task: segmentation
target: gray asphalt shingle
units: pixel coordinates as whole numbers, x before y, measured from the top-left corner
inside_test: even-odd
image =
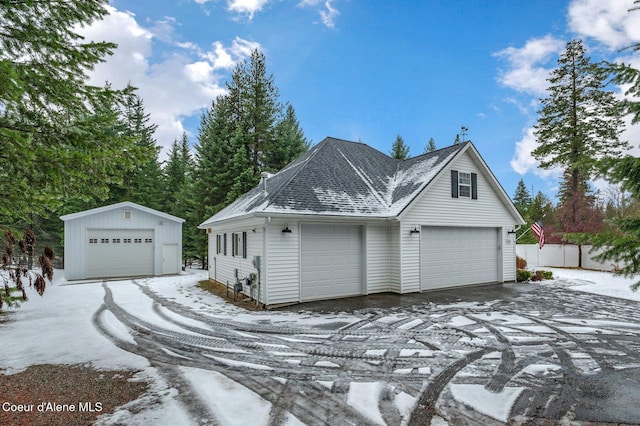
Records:
[[[363,143],[331,138],[326,138],[279,172],[266,179],[267,196],[260,184],[202,224],[201,228],[211,223],[261,212],[266,213],[283,213],[377,217],[393,217],[398,215],[429,183],[438,173],[467,143],[455,145],[405,160],[397,160]]]

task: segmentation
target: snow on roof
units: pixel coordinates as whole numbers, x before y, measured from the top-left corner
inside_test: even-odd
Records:
[[[266,179],[266,196],[263,186],[259,185],[201,224],[200,228],[222,221],[260,213],[269,214],[306,214],[350,216],[381,218],[397,216],[468,143],[455,145],[405,160],[396,160],[362,143],[330,138],[325,139],[279,172]]]
[[[91,215],[110,211],[122,208],[127,208],[139,210],[169,220],[181,223],[185,222],[185,219],[179,218],[132,202],[127,201],[96,208],[66,215],[60,217],[61,220],[65,221],[72,220]]]

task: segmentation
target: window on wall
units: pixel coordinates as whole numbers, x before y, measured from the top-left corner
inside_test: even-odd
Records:
[[[471,173],[459,172],[458,175],[459,197],[471,198]]]
[[[220,234],[217,234],[216,237],[216,254],[220,254],[222,251],[222,238]]]
[[[246,232],[240,233],[232,233],[232,256],[241,256],[246,259]]]
[[[455,170],[451,170],[451,194],[452,198],[470,198],[474,200],[478,198],[477,187],[477,173],[462,172]]]

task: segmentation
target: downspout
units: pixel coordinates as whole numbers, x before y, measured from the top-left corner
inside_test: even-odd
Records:
[[[267,251],[268,229],[271,220],[270,216],[265,219],[263,227],[263,239],[262,256],[261,267],[259,272],[258,283],[258,293],[260,297],[264,291],[263,303],[263,307],[267,307],[268,303],[267,278]]]

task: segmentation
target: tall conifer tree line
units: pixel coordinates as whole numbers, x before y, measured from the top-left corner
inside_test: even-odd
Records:
[[[195,202],[193,213],[194,221],[202,221],[220,210],[256,185],[263,171],[276,172],[306,151],[310,145],[301,128],[292,105],[281,103],[273,75],[267,73],[265,56],[255,49],[249,58],[237,65],[227,86],[227,94],[217,97],[201,118],[195,157],[193,194],[192,198]],[[196,234],[191,245],[203,262],[207,243],[205,234]]]
[[[87,72],[116,46],[110,43],[85,43],[72,29],[105,16],[107,0],[93,0],[84,2],[0,2],[0,16],[7,29],[0,32],[0,45],[5,53],[0,62],[0,176],[4,184],[0,204],[0,227],[21,234],[26,229],[33,229],[38,236],[38,244],[51,244],[61,251],[63,225],[58,216],[123,201],[130,201],[183,218],[183,251],[186,259],[206,260],[206,235],[196,226],[256,185],[262,171],[276,172],[308,149],[309,145],[291,104],[281,102],[273,75],[267,73],[265,56],[256,49],[247,60],[237,65],[227,86],[227,94],[216,98],[202,117],[196,140],[190,142],[186,134],[173,142],[164,161],[159,160],[160,148],[155,137],[156,126],[145,111],[144,102],[132,85],[118,91],[107,85],[101,88],[87,85]],[[38,20],[38,15],[51,18]]]
[[[632,126],[640,122],[640,103],[635,100],[640,94],[640,71],[626,64],[592,63],[580,40],[572,40],[567,45],[549,79],[548,96],[543,100],[535,133],[539,146],[532,152],[542,168],[561,167],[563,171],[557,205],[539,198],[540,193],[532,199],[522,180],[514,196],[514,202],[529,224],[539,220],[544,221],[546,241],[592,244],[594,248],[604,250],[596,259],[616,262],[620,273],[630,277],[640,275],[640,160],[627,152],[630,145],[619,137],[623,129],[622,117],[632,115]],[[613,184],[608,199],[596,196],[589,181],[602,176]],[[608,87],[610,82],[627,85],[626,99],[619,101]],[[528,242],[527,227],[519,232],[520,242]],[[640,51],[640,43],[630,47],[635,51]],[[632,287],[637,290],[640,286],[639,280]]]

